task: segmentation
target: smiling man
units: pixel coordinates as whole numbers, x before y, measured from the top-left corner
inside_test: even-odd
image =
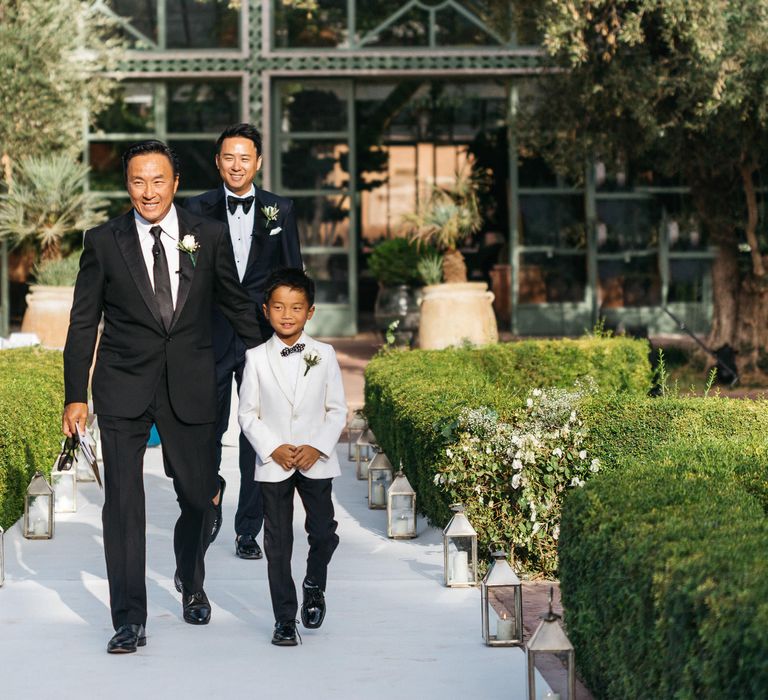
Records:
[[[223,184],[218,188],[187,200],[185,206],[189,211],[215,219],[226,224],[241,284],[260,310],[264,302],[265,282],[274,270],[285,267],[302,268],[299,237],[292,201],[254,186],[254,179],[262,164],[262,137],[254,126],[243,123],[228,127],[218,138],[215,148],[215,162]],[[216,468],[221,460],[221,439],[229,423],[232,380],[234,376],[239,390],[245,365],[246,345],[220,310],[215,309],[213,316],[213,339],[216,362],[218,392]],[[263,504],[260,484],[254,480],[256,455],[250,443],[241,432],[239,442],[240,488],[235,523],[235,553],[242,559],[261,559],[262,553],[256,538],[263,526]],[[218,512],[209,541],[214,540],[221,525],[221,495],[226,484],[219,476]],[[264,338],[270,337],[273,331],[265,317],[259,316]]]
[[[152,423],[156,424],[161,438],[165,472],[172,480],[181,511],[174,530],[176,577],[182,596],[183,619],[190,624],[207,624],[212,610],[203,588],[205,547],[215,514],[213,502],[218,489],[215,456],[216,378],[210,317],[215,302],[249,348],[263,342],[254,304],[240,285],[225,226],[176,208],[172,202],[180,181],[176,155],[161,141],[145,141],[130,146],[123,156],[125,182],[133,207],[130,212],[86,232],[64,354],[65,404],[62,429],[67,436],[84,430],[88,412],[88,381],[100,320],[104,323],[92,379],[93,404],[99,421],[105,466],[104,540],[112,619],[116,632],[106,648],[111,653],[129,653],[146,644],[145,523],[143,459]]]

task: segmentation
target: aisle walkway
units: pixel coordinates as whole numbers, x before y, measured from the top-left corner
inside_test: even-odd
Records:
[[[365,483],[356,481],[349,464],[334,485],[341,544],[332,563],[329,578],[327,621],[319,631],[302,631],[304,645],[294,648],[276,648],[269,643],[273,625],[267,589],[265,561],[244,561],[233,556],[233,519],[237,479],[236,449],[226,447],[222,469],[231,487],[225,493],[225,525],[207,557],[207,592],[213,604],[212,622],[207,627],[193,627],[182,622],[180,598],[173,587],[172,527],[178,510],[170,482],[163,474],[160,451],[156,448],[147,451],[146,465],[149,621],[147,646],[132,656],[109,656],[104,649],[111,632],[100,520],[102,496],[95,484],[81,484],[78,513],[57,515],[56,537],[50,541],[25,541],[17,523],[5,536],[6,584],[0,590],[0,694],[3,698],[44,697],[84,700],[95,698],[152,700],[156,698],[310,698],[314,700],[423,699],[459,700],[493,698],[524,699],[524,654],[520,649],[488,648],[481,643],[479,590],[448,590],[441,586],[442,556],[440,533],[420,520],[418,539],[393,542],[385,536],[385,512],[367,510]],[[298,542],[294,556],[295,570],[300,578],[307,545]],[[299,533],[304,525],[300,505],[294,526]]]

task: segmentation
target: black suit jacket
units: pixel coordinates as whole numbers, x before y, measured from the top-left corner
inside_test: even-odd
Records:
[[[98,414],[134,419],[144,413],[154,396],[158,380],[166,367],[172,408],[182,421],[195,424],[213,422],[216,414],[216,377],[212,341],[211,312],[215,302],[250,348],[263,341],[253,302],[239,283],[228,232],[221,224],[191,214],[177,207],[180,238],[193,234],[199,245],[194,266],[189,254],[179,251],[179,285],[175,312],[170,330],[165,332],[141,250],[133,211],[86,232],[64,355],[65,403],[87,401],[88,378],[99,324],[103,314],[104,326],[98,350],[92,382],[94,410]]]
[[[250,252],[242,285],[256,305],[259,322],[265,339],[271,336],[273,331],[264,317],[262,311],[266,279],[273,270],[282,267],[302,268],[299,234],[292,200],[255,187],[255,215]],[[220,221],[228,227],[227,207],[223,185],[218,188],[186,200],[185,205],[188,211]],[[215,308],[212,319],[215,357],[219,360],[230,350],[236,339],[233,327],[219,308]],[[261,209],[266,206],[278,206],[278,220],[268,226]],[[273,235],[269,233],[279,227],[279,233]],[[231,249],[231,240],[228,236],[229,243]]]

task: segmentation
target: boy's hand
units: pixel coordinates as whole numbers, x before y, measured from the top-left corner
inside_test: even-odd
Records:
[[[293,466],[303,471],[308,471],[317,461],[321,455],[320,451],[309,445],[301,445],[294,449]]]
[[[282,444],[272,452],[271,458],[285,470],[288,471],[294,468],[295,456],[297,448],[295,446],[288,444]]]

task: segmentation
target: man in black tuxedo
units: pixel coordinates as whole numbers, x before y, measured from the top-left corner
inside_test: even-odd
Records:
[[[215,162],[223,181],[219,188],[189,199],[184,203],[188,211],[218,220],[227,226],[241,284],[259,309],[263,307],[266,278],[275,270],[284,267],[302,268],[299,237],[292,201],[256,187],[252,182],[262,163],[262,140],[259,131],[251,124],[236,124],[225,129],[216,142]],[[239,390],[245,365],[245,352],[247,347],[220,309],[215,308],[213,314],[213,338],[218,390],[216,466],[221,466],[221,439],[229,423],[232,381],[233,375]],[[236,555],[244,559],[261,559],[262,552],[256,538],[263,525],[263,504],[260,484],[255,479],[255,451],[241,432],[239,439],[240,490],[235,518]],[[210,541],[214,540],[221,525],[221,496],[226,485],[224,479],[219,476],[220,490],[216,500],[217,510]],[[258,314],[264,339],[271,337],[273,330],[263,316]]]
[[[203,589],[205,547],[215,513],[213,503],[218,487],[215,466],[216,373],[212,343],[211,310],[215,302],[250,348],[263,341],[253,302],[241,288],[225,226],[174,207],[173,200],[179,181],[177,158],[163,142],[147,141],[134,144],[122,155],[126,184],[133,206],[132,211],[86,232],[64,354],[65,404],[62,429],[68,436],[86,427],[88,379],[100,320],[104,322],[92,382],[94,408],[99,420],[105,468],[104,541],[114,635],[107,646],[110,653],[130,653],[146,643],[145,524],[143,458],[152,423],[158,425],[166,474],[172,478],[181,511],[174,533],[178,587],[182,590],[184,621],[204,625],[210,620],[211,607]]]

